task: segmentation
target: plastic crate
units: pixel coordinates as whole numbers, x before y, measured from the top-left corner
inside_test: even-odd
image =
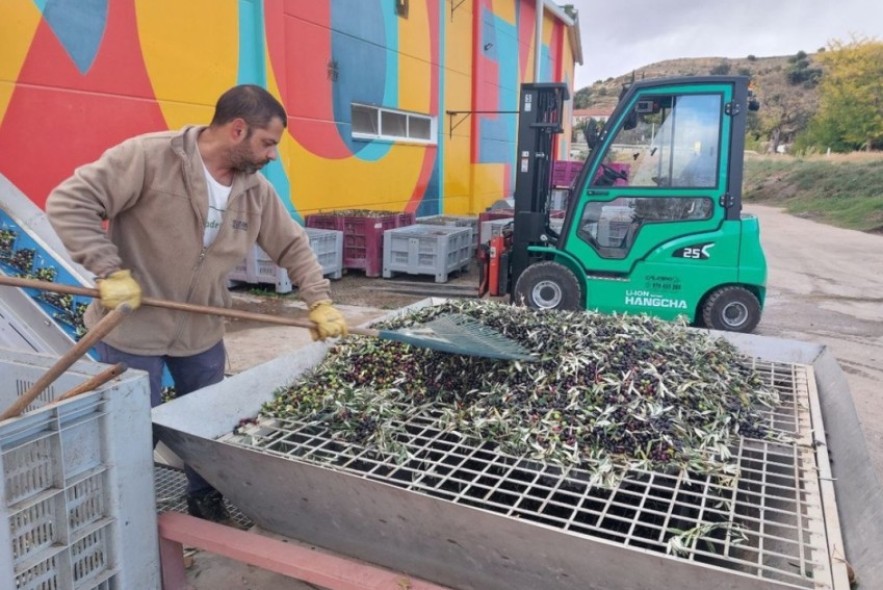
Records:
[[[331,230],[315,228],[304,228],[310,240],[310,246],[317,258],[325,276],[334,279],[340,279],[343,274],[343,232],[338,230]]]
[[[570,187],[580,171],[583,164],[582,161],[557,160],[553,162],[552,177],[552,186],[557,187]]]
[[[341,210],[331,213],[312,214],[305,217],[306,226],[312,228],[335,229],[343,232],[343,268],[363,270],[367,277],[380,277],[382,270],[383,240],[383,231],[414,224],[416,217],[415,213],[407,212],[360,210]]]
[[[437,215],[417,218],[416,223],[423,225],[436,225],[460,227],[469,227],[472,233],[473,249],[477,248],[479,241],[479,221],[477,216]]]
[[[620,206],[603,206],[597,228],[598,233],[597,240],[600,245],[606,247],[620,247],[627,234],[633,218],[634,212],[630,207]]]
[[[501,235],[505,227],[511,226],[513,222],[513,218],[494,219],[483,221],[480,226],[480,235],[479,239],[481,244],[488,244],[492,238]]]
[[[310,228],[343,231],[343,220],[342,216],[332,213],[327,214],[321,213],[307,215],[305,218],[305,227]]]
[[[152,463],[152,436],[147,375],[131,370],[109,384],[53,406],[47,403],[108,367],[98,363],[80,361],[63,374],[21,416],[0,422],[0,497],[2,501],[0,535],[0,587],[20,590],[153,589],[160,588],[159,561]],[[0,360],[0,405],[8,407],[58,360],[51,356],[3,350]]]
[[[280,267],[259,247],[255,245],[246,260],[237,265],[228,276],[228,281],[252,283],[269,283],[274,284],[277,293],[288,293],[292,291],[293,286],[286,270]],[[312,228],[305,228],[311,248],[316,256],[323,271],[323,275],[335,279],[341,278],[343,273],[342,258],[343,248],[343,232],[335,230],[328,230]]]
[[[364,270],[366,277],[380,277],[382,272],[383,236],[385,231],[397,228],[402,220],[398,214],[393,213],[386,215],[353,215],[344,217],[344,234],[343,262],[344,268]]]
[[[473,243],[471,228],[466,227],[427,225],[416,225],[388,230],[384,233],[383,251],[383,278],[391,278],[394,272],[402,272],[413,275],[424,274],[433,275],[436,282],[446,282],[449,273],[467,267],[471,259]]]
[[[568,202],[569,200],[570,190],[566,189],[552,189],[550,196],[549,209],[552,211],[563,211],[567,209]]]

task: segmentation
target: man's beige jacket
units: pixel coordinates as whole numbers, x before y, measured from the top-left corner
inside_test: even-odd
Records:
[[[74,260],[100,278],[118,269],[130,269],[146,296],[196,304],[229,307],[232,300],[227,288],[227,274],[246,258],[255,242],[288,273],[293,284],[297,284],[300,297],[308,304],[330,298],[329,283],[309,245],[307,234],[293,219],[268,181],[260,174],[236,174],[221,228],[215,240],[207,249],[202,244],[208,204],[207,189],[202,161],[197,150],[197,137],[202,127],[187,127],[180,131],[149,134],[132,138],[106,151],[98,161],[81,167],[49,195],[46,209],[51,223]],[[221,317],[142,306],[104,339],[109,345],[131,354],[185,356],[201,353],[223,339],[224,321]],[[106,310],[95,300],[86,311],[85,325],[92,326]],[[107,232],[102,221],[109,220]]]

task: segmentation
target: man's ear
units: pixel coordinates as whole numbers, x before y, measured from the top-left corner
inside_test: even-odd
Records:
[[[246,138],[248,134],[248,125],[244,119],[240,118],[236,118],[231,121],[230,126],[230,135],[234,143],[238,143]]]

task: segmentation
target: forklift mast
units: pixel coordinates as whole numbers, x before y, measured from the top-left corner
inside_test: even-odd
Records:
[[[551,188],[551,176],[553,160],[553,149],[555,136],[563,131],[564,101],[570,98],[568,88],[565,83],[535,83],[522,85],[519,111],[514,202],[514,224],[511,251],[509,284],[514,285],[520,275],[531,262],[528,247],[533,244],[541,244],[545,235],[546,218]]]

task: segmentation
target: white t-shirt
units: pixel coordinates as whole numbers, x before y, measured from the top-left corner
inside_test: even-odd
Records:
[[[218,182],[210,173],[203,162],[204,171],[208,190],[208,213],[205,221],[204,236],[204,246],[207,247],[214,241],[221,227],[223,215],[226,209],[228,200],[232,186],[225,186]]]

